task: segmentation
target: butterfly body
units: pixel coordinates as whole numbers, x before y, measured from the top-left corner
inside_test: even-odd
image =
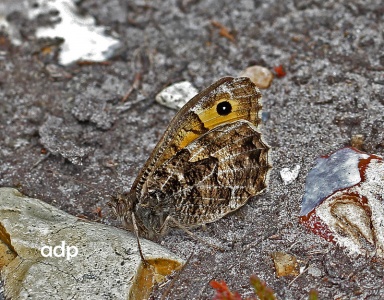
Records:
[[[128,224],[132,223],[132,212],[138,226],[139,235],[152,239],[157,239],[170,227],[175,226],[192,227],[213,222],[244,205],[251,198],[264,190],[270,168],[269,155],[269,146],[264,142],[258,129],[260,122],[261,96],[258,90],[248,78],[232,78],[228,77],[220,80],[192,99],[181,109],[172,121],[135,181],[128,195],[121,198],[115,206],[115,213]]]

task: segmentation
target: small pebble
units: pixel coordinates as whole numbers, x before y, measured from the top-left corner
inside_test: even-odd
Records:
[[[287,185],[293,182],[298,176],[300,169],[300,165],[295,165],[293,169],[291,171],[289,168],[285,168],[281,169],[280,174],[281,177],[284,183],[284,185]]]
[[[357,135],[352,135],[350,143],[351,143],[351,146],[359,150],[362,150],[364,143],[364,136],[361,134],[355,134]]]
[[[322,276],[322,271],[318,268],[313,266],[309,266],[308,270],[308,274],[309,274],[314,277],[318,277]]]
[[[176,83],[166,88],[156,95],[155,100],[160,104],[172,109],[178,110],[182,107],[192,98],[199,92],[191,83],[187,81]]]
[[[271,85],[273,78],[273,73],[265,67],[259,66],[255,65],[257,66],[253,66],[249,67],[240,73],[239,77],[248,77],[255,85],[261,89],[267,89]]]
[[[299,275],[299,268],[298,263],[296,257],[287,253],[281,252],[276,252],[272,253],[272,259],[273,259],[276,271],[276,277],[287,276],[291,275],[295,276]]]

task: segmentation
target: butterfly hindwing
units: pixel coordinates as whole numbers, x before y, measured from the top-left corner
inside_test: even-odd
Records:
[[[146,218],[147,222],[146,226],[149,231],[159,232],[167,216],[171,217],[184,226],[188,227],[215,221],[245,204],[249,198],[262,192],[266,186],[266,179],[270,167],[268,157],[269,146],[261,140],[261,136],[256,127],[248,121],[241,120],[230,123],[220,125],[199,137],[158,168],[146,179],[146,191],[135,211],[139,218]]]

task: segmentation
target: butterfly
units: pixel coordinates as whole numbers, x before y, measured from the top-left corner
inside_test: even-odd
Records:
[[[265,190],[270,169],[270,148],[263,139],[259,129],[261,121],[261,95],[257,87],[246,77],[236,78],[224,77],[194,97],[182,107],[173,119],[134,182],[130,191],[116,198],[112,206],[115,214],[131,231],[134,226],[139,236],[153,240],[157,240],[167,232],[170,227],[190,228],[216,221],[241,207],[251,198]]]

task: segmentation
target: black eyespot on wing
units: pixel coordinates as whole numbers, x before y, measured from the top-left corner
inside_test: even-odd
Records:
[[[228,115],[232,111],[232,107],[230,103],[228,101],[224,101],[219,103],[216,108],[218,114],[222,116]]]

